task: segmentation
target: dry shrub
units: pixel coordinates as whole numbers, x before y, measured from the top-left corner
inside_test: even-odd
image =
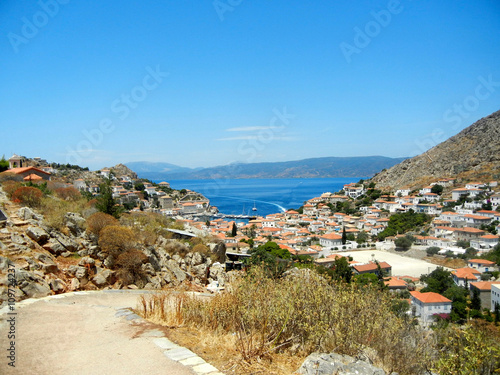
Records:
[[[2,187],[4,191],[7,195],[9,199],[12,199],[12,197],[15,191],[19,188],[23,186],[20,182],[12,181],[8,180],[10,181],[7,181],[3,182]]]
[[[500,331],[495,325],[482,321],[473,321],[464,327],[451,326],[437,331],[438,340],[439,358],[433,367],[433,371],[445,375],[460,375],[477,374],[486,375],[500,373]]]
[[[197,252],[202,254],[206,254],[206,255],[210,254],[209,247],[201,243],[200,243],[193,246],[192,251],[193,252]]]
[[[66,201],[49,196],[42,199],[41,210],[44,216],[46,224],[51,227],[58,230],[63,231],[65,227],[64,217],[68,212],[72,212],[81,214],[85,209],[86,204],[86,200],[82,198],[76,201]]]
[[[62,187],[54,190],[54,193],[60,198],[64,200],[76,201],[82,198],[81,194],[76,188],[72,187]]]
[[[39,189],[32,187],[23,186],[16,189],[12,195],[11,200],[14,202],[29,206],[30,207],[39,207],[42,201],[43,193]]]
[[[138,311],[143,317],[152,321],[167,325],[171,327],[178,327],[182,325],[184,321],[183,312],[183,307],[185,302],[188,297],[183,293],[175,293],[171,291],[163,291],[159,293],[147,296],[142,295],[140,298]]]
[[[104,227],[100,232],[99,235],[99,244],[104,252],[116,258],[123,252],[133,249],[135,246],[135,233],[130,228],[117,225],[112,225]]]
[[[130,249],[118,255],[116,262],[117,273],[118,277],[124,285],[132,284],[136,284],[140,288],[144,287],[145,281],[144,283],[145,275],[142,269],[142,265],[147,262],[148,258],[143,252],[135,249]]]
[[[182,257],[185,257],[189,251],[189,248],[182,243],[171,239],[165,247],[166,252],[170,254],[170,255],[174,255],[176,254]]]
[[[87,218],[86,222],[87,224],[87,230],[98,237],[102,229],[108,226],[115,226],[119,225],[119,221],[111,215],[101,212],[96,212]]]

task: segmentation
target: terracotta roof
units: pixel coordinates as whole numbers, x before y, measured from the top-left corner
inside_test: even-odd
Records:
[[[437,293],[432,292],[422,293],[417,291],[413,291],[409,293],[416,299],[424,303],[451,303],[452,301]]]
[[[389,280],[385,281],[384,280],[384,284],[390,288],[396,288],[407,287],[407,282],[399,278],[395,277],[391,277]]]
[[[471,259],[467,261],[469,262],[467,263],[473,263],[487,265],[495,265],[496,263],[492,261],[484,259]]]
[[[482,273],[476,269],[467,267],[464,268],[460,268],[453,271],[452,270],[452,274],[456,277],[460,279],[477,280],[477,279],[476,275],[480,275]]]
[[[471,282],[470,285],[473,286],[482,291],[491,291],[491,286],[494,284],[500,284],[500,281],[480,281],[476,282]]]
[[[353,266],[358,272],[374,271],[378,268],[376,263],[372,262],[369,262],[371,263],[361,265]],[[379,264],[382,270],[383,269],[392,268],[388,263],[384,262],[379,262]]]
[[[35,174],[31,174],[27,176],[22,179],[26,181],[33,180],[40,180],[44,179],[42,177]]]
[[[334,240],[342,239],[342,236],[332,233],[328,234],[326,234],[320,237],[320,238]]]
[[[14,168],[6,170],[5,172],[10,173],[20,174],[31,170],[37,171],[44,174],[49,175],[51,174],[47,172],[35,167],[22,167],[20,168]]]

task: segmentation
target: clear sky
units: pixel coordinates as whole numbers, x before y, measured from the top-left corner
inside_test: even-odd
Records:
[[[161,161],[189,167],[206,167],[237,162],[282,161],[312,157],[384,155],[394,157],[416,155],[455,134],[478,119],[500,109],[500,2],[496,0],[389,0],[379,1],[325,0],[319,1],[289,0],[105,0],[52,0],[30,1],[4,0],[0,1],[0,153],[8,158],[13,153],[64,163],[68,162],[96,169],[132,161]]]

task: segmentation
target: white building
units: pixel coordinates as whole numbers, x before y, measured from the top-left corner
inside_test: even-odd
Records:
[[[416,291],[411,292],[411,303],[414,316],[418,317],[424,326],[433,323],[435,314],[451,314],[452,301],[437,293],[430,292],[424,293]]]
[[[491,284],[491,307],[492,311],[494,310],[495,306],[495,304],[499,304],[500,306],[500,285],[496,284],[498,285],[493,284],[492,286]]]
[[[320,245],[327,248],[332,249],[332,248],[342,246],[342,236],[332,233],[328,234],[326,234],[322,236],[320,236]]]

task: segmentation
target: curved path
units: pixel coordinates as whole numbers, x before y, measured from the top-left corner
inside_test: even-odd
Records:
[[[187,375],[198,374],[221,375],[219,371],[189,350],[178,346],[167,339],[159,327],[147,322],[132,312],[130,308],[135,308],[140,295],[148,292],[128,290],[109,290],[90,292],[76,292],[23,301],[15,304],[15,309],[10,312],[7,306],[0,310],[0,374],[66,375],[95,374],[111,375],[132,374],[156,374]],[[11,345],[10,341],[14,341],[15,355],[15,367],[9,366]],[[15,330],[15,340],[9,339],[12,329]]]

